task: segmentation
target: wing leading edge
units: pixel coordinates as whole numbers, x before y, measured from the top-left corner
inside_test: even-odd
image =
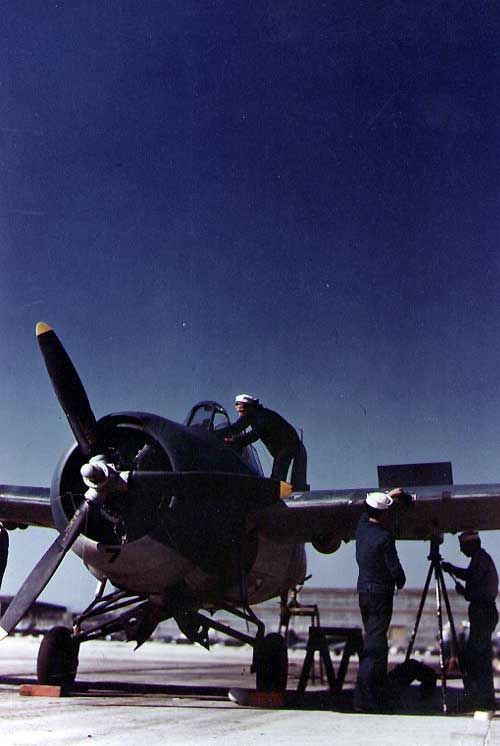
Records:
[[[500,484],[485,485],[461,485],[411,488],[417,494],[414,504],[406,505],[395,502],[388,515],[389,525],[397,539],[428,539],[433,535],[443,533],[454,533],[467,530],[489,530],[500,529]],[[254,518],[256,527],[274,540],[282,543],[305,542],[320,543],[334,539],[346,541],[353,539],[358,521],[361,515],[366,493],[380,488],[350,490],[316,491],[293,493],[279,504],[257,512]]]
[[[9,524],[25,525],[51,528],[55,528],[50,503],[50,488],[39,487],[4,485],[0,485],[0,521]]]

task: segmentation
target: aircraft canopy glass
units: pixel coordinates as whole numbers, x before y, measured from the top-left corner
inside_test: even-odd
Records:
[[[186,419],[185,424],[190,427],[201,427],[208,430],[213,430],[230,424],[228,413],[224,408],[216,402],[210,401],[203,401],[194,405],[190,411]]]

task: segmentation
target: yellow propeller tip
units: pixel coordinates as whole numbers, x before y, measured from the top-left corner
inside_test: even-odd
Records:
[[[4,629],[1,626],[0,629],[0,641],[1,641],[7,637],[9,633]]]
[[[52,329],[49,325],[44,322],[38,322],[36,325],[36,335],[37,337],[52,330]]]

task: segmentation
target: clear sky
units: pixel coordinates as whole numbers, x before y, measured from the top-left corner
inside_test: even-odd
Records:
[[[500,377],[498,85],[499,11],[497,2],[341,2],[216,0],[206,3],[175,0],[80,2],[4,3],[0,50],[0,228],[1,482],[48,485],[57,458],[71,442],[71,434],[53,394],[35,342],[34,325],[40,319],[54,326],[78,368],[97,416],[121,409],[150,410],[181,421],[194,401],[210,397],[231,408],[234,394],[246,390],[304,430],[312,488],[376,486],[378,464],[451,460],[456,483],[499,482]],[[12,557],[2,591],[11,594],[52,539],[50,532],[12,533]],[[93,586],[83,567],[69,557],[43,598],[82,606]],[[351,546],[324,560],[310,552],[315,585],[351,585],[356,576]],[[400,549],[413,587],[424,583],[426,546],[410,544]],[[485,543],[500,563],[496,532]],[[454,538],[445,544],[448,558],[457,557]]]

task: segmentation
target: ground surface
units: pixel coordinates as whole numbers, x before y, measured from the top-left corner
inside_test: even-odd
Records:
[[[77,744],[103,744],[107,746],[171,744],[207,744],[252,746],[256,744],[328,744],[333,743],[419,746],[439,744],[500,746],[500,717],[489,720],[482,715],[442,714],[439,689],[431,703],[421,704],[417,688],[410,691],[399,715],[360,715],[350,711],[350,691],[356,666],[350,667],[344,696],[332,703],[319,684],[308,686],[306,699],[301,704],[277,710],[239,707],[228,700],[228,687],[254,687],[254,678],[249,672],[251,653],[249,648],[232,648],[216,645],[210,653],[196,646],[148,643],[135,653],[131,644],[115,642],[93,642],[82,645],[76,695],[64,698],[23,697],[19,695],[19,683],[35,681],[36,659],[39,639],[13,637],[0,644],[0,715],[2,723],[2,746]],[[304,653],[296,650],[291,657],[289,690],[295,689]],[[448,695],[451,711],[460,700],[461,690],[459,682],[451,682]]]

